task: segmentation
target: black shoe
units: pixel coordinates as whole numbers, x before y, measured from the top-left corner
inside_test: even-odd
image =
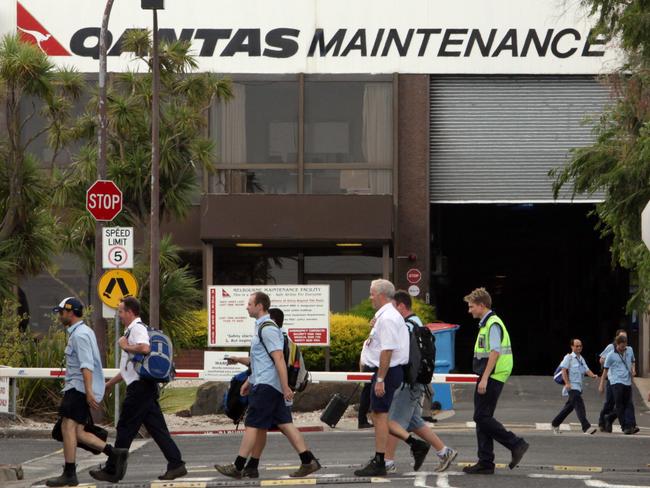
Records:
[[[259,478],[259,472],[257,468],[255,468],[245,467],[242,472],[242,477],[245,478]]]
[[[120,478],[116,472],[108,471],[106,467],[98,469],[89,471],[90,476],[96,480],[101,481],[112,483],[118,483],[120,480]]]
[[[180,477],[187,475],[187,470],[185,464],[172,469],[168,469],[164,474],[158,477],[159,480],[173,480]]]
[[[113,455],[112,453],[113,461],[114,471],[118,477],[118,480],[122,480],[125,476],[127,468],[129,452],[129,448],[113,448]]]
[[[379,464],[377,460],[373,457],[364,467],[354,472],[355,476],[362,476],[366,477],[377,476],[385,476],[387,473],[385,463]]]
[[[68,475],[64,472],[60,477],[48,479],[45,483],[47,487],[52,487],[77,486],[79,483],[76,474]]]
[[[509,464],[509,469],[514,469],[520,462],[530,445],[523,439],[516,447],[512,449],[511,453],[512,457],[511,461]]]
[[[605,422],[604,427],[604,431],[608,433],[612,433],[613,429],[613,426],[612,421],[606,419]]]
[[[411,453],[414,459],[414,464],[413,468],[416,472],[421,467],[429,451],[431,446],[427,443],[418,439],[411,447]]]
[[[463,470],[464,473],[472,475],[477,474],[482,474],[487,475],[494,474],[494,466],[489,466],[483,465],[477,462],[476,464],[469,466],[464,467]]]
[[[370,429],[374,427],[375,426],[371,423],[367,422],[363,422],[358,423],[358,429]]]

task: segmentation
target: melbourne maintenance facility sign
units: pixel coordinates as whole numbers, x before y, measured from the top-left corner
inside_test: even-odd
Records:
[[[198,62],[198,70],[225,73],[369,73],[476,74],[597,74],[617,68],[620,54],[593,32],[594,21],[578,0],[204,0],[168,0],[159,14],[160,37],[164,39],[189,41]],[[98,73],[99,35],[105,0],[56,0],[54,9],[52,0],[0,0],[0,34],[18,32],[22,38],[37,45],[59,66],[72,67],[84,73]],[[133,54],[122,52],[122,40],[129,30],[151,29],[151,13],[140,8],[139,2],[119,1],[113,5],[108,36],[108,71],[147,71],[145,62],[135,60]]]

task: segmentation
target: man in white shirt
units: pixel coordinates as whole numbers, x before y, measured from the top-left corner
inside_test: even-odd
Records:
[[[121,349],[120,373],[106,383],[106,390],[123,380],[127,384],[126,397],[123,403],[117,429],[116,448],[129,448],[143,424],[151,436],[161,450],[167,461],[167,471],[158,478],[162,480],[171,480],[183,476],[187,473],[180,451],[171,437],[158,401],[159,392],[157,383],[140,379],[132,360],[132,355],[137,354],[147,355],[150,351],[149,337],[147,327],[140,318],[140,303],[135,297],[124,297],[119,305],[118,313],[122,324],[127,326],[124,336],[119,339],[118,344]],[[126,469],[118,470],[110,456],[104,468],[90,471],[90,474],[94,479],[116,483],[124,477]]]
[[[371,393],[370,406],[375,432],[375,456],[361,469],[354,472],[356,476],[381,476],[386,475],[385,457],[386,445],[389,436],[388,419],[388,414],[394,394],[403,381],[403,368],[409,361],[409,334],[403,318],[393,305],[392,300],[395,293],[395,286],[389,281],[381,279],[372,281],[370,289],[370,299],[373,306],[377,311],[374,317],[375,322],[369,337],[364,343],[360,362],[374,372],[371,383]]]

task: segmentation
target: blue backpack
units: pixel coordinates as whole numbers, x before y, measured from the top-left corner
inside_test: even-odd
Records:
[[[229,387],[224,393],[222,402],[224,413],[234,422],[236,426],[240,423],[244,416],[248,407],[248,396],[241,396],[240,391],[241,387],[248,378],[250,374],[250,370],[245,370],[235,375],[231,378]]]
[[[154,329],[147,325],[143,324],[147,328],[150,344],[150,351],[147,355],[139,354],[133,355],[132,360],[134,364],[134,368],[142,380],[165,383],[172,381],[175,375],[175,370],[173,362],[173,346],[170,338],[161,331]]]
[[[559,365],[556,369],[553,375],[553,378],[556,383],[560,385],[564,385],[565,383],[562,374],[562,370],[563,368]]]

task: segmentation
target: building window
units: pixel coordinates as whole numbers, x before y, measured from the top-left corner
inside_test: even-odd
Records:
[[[218,162],[216,174],[211,175],[209,189],[210,193],[279,193],[352,194],[392,194],[393,140],[393,80],[384,76],[347,79],[331,76],[301,76],[293,78],[285,76],[270,80],[257,77],[234,77],[232,101],[216,104],[211,112],[211,130],[217,146]]]

